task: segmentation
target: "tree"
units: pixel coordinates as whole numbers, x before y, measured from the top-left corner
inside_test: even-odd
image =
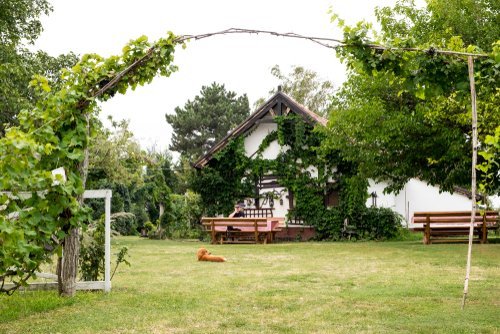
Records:
[[[172,158],[172,156],[169,151],[165,151],[165,152],[161,154],[161,160],[159,161],[160,165],[166,185],[173,191],[177,189],[179,182],[177,176],[175,172],[173,163]]]
[[[166,114],[166,120],[173,128],[174,132],[170,149],[179,153],[190,160],[198,158],[207,152],[213,145],[224,137],[231,130],[245,119],[249,114],[249,104],[246,94],[237,98],[236,92],[227,91],[224,85],[221,85],[214,82],[209,86],[203,86],[200,92],[192,101],[188,100],[183,108],[175,107],[175,115]]]
[[[470,96],[466,60],[457,56],[436,54],[436,48],[460,51],[481,51],[476,47],[466,45],[460,36],[451,36],[450,32],[460,31],[459,27],[447,25],[460,21],[441,20],[446,10],[444,2],[430,1],[426,9],[416,9],[412,1],[401,1],[393,8],[382,8],[377,11],[377,17],[382,27],[375,43],[395,47],[413,47],[429,50],[426,52],[407,52],[393,49],[377,50],[366,45],[374,43],[369,36],[370,26],[361,22],[355,27],[346,27],[340,20],[347,46],[339,50],[339,56],[348,66],[348,79],[333,101],[327,146],[340,150],[345,158],[358,164],[365,175],[375,179],[393,181],[390,190],[400,190],[410,178],[418,177],[444,190],[453,191],[455,185],[469,188],[471,171],[471,139]],[[493,133],[496,125],[500,123],[500,93],[493,83],[500,81],[500,76],[497,46],[489,46],[491,56],[476,62],[476,76],[479,117],[479,136],[480,142]],[[498,9],[487,2],[481,2],[483,10],[498,13]],[[483,45],[492,42],[486,35],[475,38]],[[459,15],[458,7],[450,6],[447,10],[458,10],[445,16]],[[500,183],[496,180],[494,188],[499,189]],[[470,3],[470,10],[479,3]],[[460,3],[456,0],[452,4]]]
[[[333,83],[329,81],[322,81],[317,73],[300,66],[293,66],[291,72],[287,75],[283,74],[279,66],[275,65],[271,70],[271,74],[275,77],[280,80],[282,87],[282,91],[291,96],[296,101],[311,110],[321,115],[325,115],[330,107],[330,100],[333,93]],[[265,102],[261,99],[256,102],[257,106]],[[273,94],[277,91],[273,89],[269,94]]]
[[[43,14],[48,15],[52,9],[46,0],[25,0],[19,1],[5,0],[0,3],[0,137],[4,134],[5,124],[17,125],[17,114],[23,109],[32,109],[38,97],[35,91],[29,87],[29,83],[35,74],[42,75],[51,80],[53,88],[57,88],[60,83],[59,76],[62,69],[72,66],[76,63],[77,57],[71,53],[53,58],[43,51],[32,52],[24,47],[24,43],[33,43],[43,29],[38,17]]]
[[[206,214],[212,216],[219,214],[229,214],[234,206],[235,200],[242,200],[252,194],[253,179],[247,177],[248,159],[244,154],[244,144],[241,137],[231,141],[226,148],[216,154],[210,161],[209,165],[200,170],[190,175],[189,182],[190,188],[200,195],[202,205]]]
[[[484,143],[483,149],[477,153],[485,160],[477,168],[483,172],[482,176],[483,175],[479,185],[479,190],[483,193],[493,193],[492,189],[497,181],[500,177],[500,126],[498,126],[495,131],[495,134],[486,136]]]
[[[142,191],[145,205],[149,217],[152,222],[159,221],[165,225],[169,224],[171,221],[170,217],[171,213],[171,201],[170,197],[171,193],[171,189],[168,185],[163,166],[171,159],[168,152],[161,153],[155,152],[149,152],[148,157],[148,163],[146,168],[146,172],[144,176],[144,185]]]
[[[147,159],[146,153],[141,150],[140,146],[129,129],[129,125],[128,121],[115,122],[110,118],[112,129],[109,130],[105,128],[96,121],[96,130],[89,149],[89,171],[87,179],[87,188],[92,189],[100,189],[107,188],[112,189],[113,193],[111,204],[112,212],[131,212],[132,202],[131,197],[135,190],[143,186],[143,167],[146,165]],[[93,219],[98,219],[103,213],[102,201],[94,200],[89,200],[85,203],[89,204],[93,209]]]
[[[3,0],[0,4],[0,44],[5,45],[18,45],[23,39],[32,44],[42,31],[42,26],[39,17],[43,14],[48,15],[52,8],[47,0]]]
[[[448,40],[455,36],[460,36],[465,45],[475,45],[484,50],[491,50],[492,44],[500,37],[500,4],[495,0],[481,0],[477,1],[467,0],[426,0],[427,7],[418,9],[413,0],[399,0],[393,8],[389,7],[377,8],[375,13],[385,35],[393,39],[413,37],[417,43],[425,42],[436,43],[440,40]]]
[[[143,167],[146,163],[147,159],[146,153],[142,151],[139,144],[129,129],[129,122],[125,120],[118,122],[112,121],[112,130],[101,127],[97,128],[98,124],[96,124],[96,132],[91,142],[89,153],[89,168],[88,185],[92,186],[100,180],[105,180],[112,184],[121,184],[127,187],[133,184],[140,184],[142,180]]]

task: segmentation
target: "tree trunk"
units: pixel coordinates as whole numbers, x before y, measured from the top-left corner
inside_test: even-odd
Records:
[[[76,281],[78,270],[78,263],[80,247],[79,228],[72,228],[69,233],[65,238],[64,242],[60,284],[59,284],[61,296],[69,297],[73,297],[76,292]]]
[[[59,295],[62,295],[62,283],[61,285],[62,279],[61,273],[62,269],[62,257],[58,255],[56,271],[57,277],[58,287],[58,291]]]
[[[73,297],[76,292],[76,282],[79,265],[80,242],[79,227],[75,228],[71,228],[64,240],[62,258],[60,261],[60,268],[58,268],[58,279],[59,295],[66,297]],[[84,147],[84,158],[78,167],[84,190],[88,173],[89,155],[88,147]],[[86,121],[87,137],[89,136],[90,128],[90,117],[88,113],[86,113]],[[84,199],[82,194],[78,196],[78,202],[82,207]]]

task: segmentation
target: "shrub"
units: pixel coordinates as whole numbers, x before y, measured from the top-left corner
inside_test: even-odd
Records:
[[[316,234],[315,240],[340,240],[342,237],[342,231],[344,219],[344,215],[336,208],[331,208],[333,209],[324,210],[324,213],[321,218],[315,226]]]
[[[154,225],[153,225],[150,221],[148,225],[150,228],[150,230],[148,230],[147,235],[149,239],[162,239],[160,240],[166,239],[167,235],[167,233],[166,229],[162,228],[160,224]]]
[[[87,230],[82,234],[79,258],[80,262],[81,279],[85,281],[95,281],[99,279],[100,274],[104,274],[105,240],[105,231],[104,220],[100,219],[89,226]]]
[[[122,235],[137,235],[137,224],[136,217],[133,213],[123,212],[119,212],[111,215],[111,225],[112,229],[118,232]]]
[[[156,229],[156,227],[152,222],[148,221],[144,223],[143,231],[141,231],[141,236],[148,236],[149,232],[150,232]]]
[[[172,203],[171,208],[171,212],[167,212],[162,216],[169,215],[170,224],[166,225],[161,225],[167,227],[168,236],[175,239],[199,239],[202,235],[199,222],[201,221],[202,212],[200,196],[194,192],[188,191],[183,195],[172,195],[171,198]]]
[[[79,258],[80,264],[81,280],[86,281],[96,281],[104,277],[105,262],[105,229],[104,218],[101,218],[90,225],[81,237],[81,242]],[[118,252],[114,270],[111,279],[116,271],[116,270],[120,263],[124,263],[130,266],[130,263],[125,259],[128,252],[128,247],[122,247]]]
[[[143,228],[145,223],[151,220],[148,214],[145,209],[145,207],[143,203],[137,203],[133,205],[132,206],[132,212],[136,217],[138,231],[139,230]]]
[[[388,208],[380,208],[372,207],[370,208],[366,208],[359,216],[359,220],[354,224],[360,239],[364,239],[379,240],[392,239],[398,236],[402,227],[402,218],[399,214]]]

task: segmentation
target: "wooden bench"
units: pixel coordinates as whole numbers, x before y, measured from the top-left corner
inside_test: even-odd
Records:
[[[468,239],[460,239],[454,237],[461,236],[468,236],[471,222],[471,211],[458,211],[456,212],[415,212],[411,222],[416,226],[411,227],[410,230],[424,233],[423,240],[423,244],[430,244],[433,242],[448,242],[467,241]],[[482,243],[487,243],[488,230],[494,230],[499,228],[499,214],[495,211],[477,211],[474,220],[474,231],[475,241]]]
[[[206,231],[210,234],[212,244],[218,243],[222,244],[227,243],[262,243],[273,242],[274,240],[275,233],[281,230],[280,226],[284,219],[285,218],[269,217],[221,218],[222,217],[204,217],[202,220],[202,225]]]

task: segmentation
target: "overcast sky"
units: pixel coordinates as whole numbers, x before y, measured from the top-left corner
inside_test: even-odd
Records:
[[[71,51],[78,54],[95,53],[106,56],[120,53],[123,46],[130,40],[146,34],[151,41],[163,36],[169,30],[178,35],[213,32],[231,28],[247,28],[280,32],[292,32],[304,35],[338,38],[342,37],[341,31],[330,21],[329,6],[350,24],[365,19],[373,22],[373,8],[377,6],[392,5],[396,0],[266,0],[239,1],[235,0],[144,0],[140,1],[124,0],[50,0],[55,10],[43,20],[44,31],[35,45],[53,56]],[[151,84],[129,92],[124,96],[118,95],[102,105],[102,119],[111,114],[115,120],[128,119],[132,130],[144,149],[155,146],[158,151],[168,148],[172,134],[172,129],[165,120],[165,113],[174,113],[175,106],[182,106],[199,93],[202,86],[214,82],[225,84],[227,90],[235,91],[239,95],[247,93],[251,106],[260,97],[269,98],[268,91],[280,84],[270,73],[271,67],[278,63],[284,73],[288,73],[294,64],[316,71],[324,79],[330,80],[338,87],[345,78],[345,72],[332,50],[308,41],[260,35],[234,35],[213,37],[203,40],[189,42],[185,51],[179,47],[176,51],[174,64],[180,69],[169,78],[157,78]]]

